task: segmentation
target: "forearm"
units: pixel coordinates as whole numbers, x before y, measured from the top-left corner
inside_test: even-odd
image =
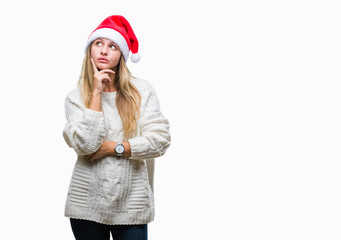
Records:
[[[141,160],[154,158],[162,156],[170,145],[171,138],[169,130],[169,124],[167,119],[160,115],[145,121],[146,125],[142,126],[142,135],[128,140],[130,144],[131,150],[131,159],[137,160]]]
[[[101,104],[101,93],[94,92],[91,97],[90,103],[88,108],[95,111],[100,112],[102,111]]]
[[[129,142],[128,141],[125,141],[121,143],[124,145],[125,150],[123,154],[124,157],[131,157],[131,147]]]
[[[71,95],[71,97],[67,97],[65,101],[65,112],[67,121],[64,128],[63,136],[67,144],[75,150],[78,155],[86,155],[91,153],[97,151],[102,144],[104,138],[107,134],[108,128],[106,127],[103,113],[90,109],[84,109],[84,105],[82,105],[81,99],[77,99]]]
[[[119,143],[113,141],[109,141],[107,142],[103,142],[100,148],[95,152],[86,156],[89,159],[87,160],[93,161],[100,158],[107,156],[116,156],[117,154],[115,150],[115,146]],[[122,155],[124,157],[130,157],[131,155],[131,150],[129,142],[125,141],[127,142],[122,142],[122,143],[125,148],[125,150]]]
[[[131,150],[130,143],[128,141],[124,141],[123,143],[122,141],[122,145],[123,145],[125,149],[122,155],[124,157],[130,157],[131,155]],[[109,142],[111,143],[109,148],[108,151],[108,155],[112,155],[116,156],[117,154],[115,150],[115,146],[119,143],[117,142]]]

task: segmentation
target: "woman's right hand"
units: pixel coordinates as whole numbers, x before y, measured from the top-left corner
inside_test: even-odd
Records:
[[[104,90],[105,86],[111,82],[111,78],[110,78],[109,74],[115,74],[115,72],[109,69],[105,69],[98,71],[98,70],[92,58],[91,57],[91,61],[94,71],[94,88],[93,93],[101,94]]]

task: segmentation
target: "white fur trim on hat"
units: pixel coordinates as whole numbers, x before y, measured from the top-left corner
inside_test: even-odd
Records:
[[[117,44],[120,49],[125,60],[127,63],[127,61],[129,57],[129,48],[125,39],[119,32],[113,29],[109,28],[100,28],[92,33],[88,39],[86,43],[85,49],[85,53],[88,47],[95,39],[100,38],[106,38],[112,41]]]

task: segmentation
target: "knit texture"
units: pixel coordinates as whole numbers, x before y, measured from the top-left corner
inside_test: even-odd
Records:
[[[68,146],[74,149],[78,157],[74,167],[65,205],[65,217],[89,220],[105,224],[115,225],[122,224],[145,224],[151,222],[154,218],[154,195],[153,191],[154,158],[162,156],[170,144],[169,122],[161,113],[158,99],[153,88],[147,81],[139,79],[130,80],[137,88],[141,95],[140,117],[137,123],[138,128],[136,136],[128,140],[131,147],[131,158],[117,157],[110,155],[92,162],[87,160],[84,156],[97,151],[104,141],[113,141],[120,142],[124,141],[123,126],[115,102],[116,92],[102,92],[102,112],[98,112],[85,108],[78,88],[68,94],[65,100],[65,112],[67,121],[63,132],[63,136]]]

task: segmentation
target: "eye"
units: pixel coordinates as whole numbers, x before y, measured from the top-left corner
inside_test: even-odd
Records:
[[[97,46],[102,46],[102,42],[100,41],[96,41],[95,44]]]
[[[118,48],[114,45],[110,45],[110,48],[112,49],[116,49]]]

